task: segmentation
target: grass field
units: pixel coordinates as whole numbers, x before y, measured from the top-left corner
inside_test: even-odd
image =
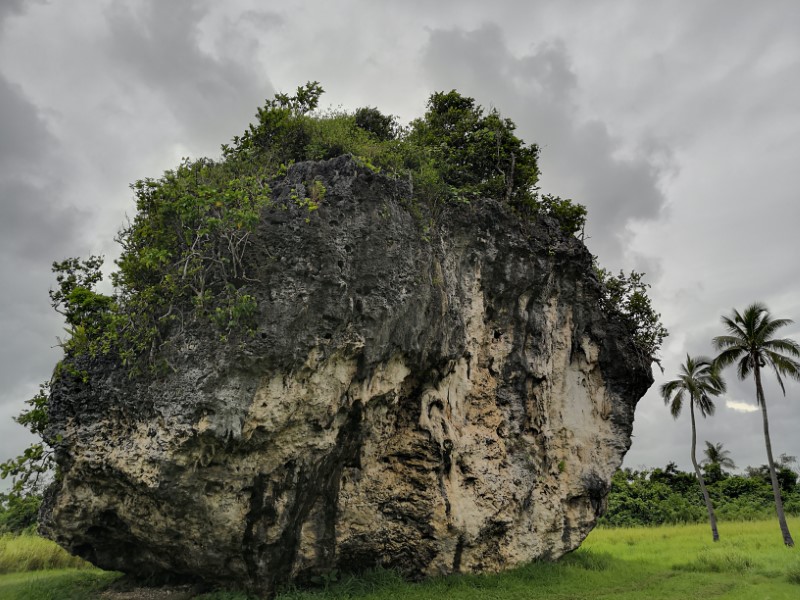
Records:
[[[784,548],[776,521],[720,524],[721,542],[713,544],[707,526],[695,525],[624,529],[599,529],[593,532],[580,549],[557,563],[534,563],[498,575],[476,576],[454,576],[416,584],[404,583],[393,572],[381,571],[332,583],[327,590],[289,591],[280,596],[281,600],[317,600],[355,598],[366,600],[406,599],[410,600],[535,599],[569,600],[586,598],[668,600],[709,599],[800,600],[800,550]],[[0,596],[3,600],[84,599],[95,598],[119,575],[92,569],[62,569],[0,574]],[[0,537],[0,563],[7,572],[14,564],[8,557],[15,552],[18,557],[37,552],[50,553],[51,561],[20,559],[19,567],[37,565],[68,567],[66,554],[54,561],[58,553],[42,540],[21,540],[20,545],[27,544],[28,552],[15,551],[13,540]],[[204,600],[241,600],[243,595],[227,593],[201,595]],[[800,536],[800,519],[789,519],[790,529]]]
[[[29,571],[60,569],[80,569],[91,568],[90,564],[67,553],[61,548],[52,542],[36,535],[23,535],[15,536],[7,533],[6,535],[0,535],[0,574]]]

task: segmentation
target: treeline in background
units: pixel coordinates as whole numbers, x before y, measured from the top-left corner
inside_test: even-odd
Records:
[[[598,523],[602,526],[624,527],[698,523],[709,520],[696,474],[681,471],[673,461],[662,468],[635,470],[630,468],[620,469],[614,476],[609,494],[607,511]],[[731,472],[735,467],[722,445],[706,442],[703,476],[718,519],[728,521],[745,521],[775,518],[775,504],[768,466],[748,467],[739,475]],[[787,515],[800,516],[800,488],[798,484],[797,459],[784,454],[779,457],[776,468],[784,509]]]

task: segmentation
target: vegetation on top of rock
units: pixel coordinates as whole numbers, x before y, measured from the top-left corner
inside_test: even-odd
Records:
[[[223,148],[221,160],[187,159],[160,178],[139,180],[131,186],[136,198],[137,215],[117,235],[123,250],[112,278],[117,293],[112,297],[96,292],[102,260],[96,256],[84,261],[72,258],[53,265],[60,286],[51,295],[54,307],[65,316],[69,335],[63,345],[67,357],[107,355],[136,374],[143,369],[166,368],[160,350],[176,331],[198,322],[217,329],[222,337],[251,334],[258,312],[243,258],[262,210],[273,204],[269,182],[285,173],[290,165],[299,161],[328,159],[348,153],[367,168],[410,181],[413,205],[430,228],[444,204],[487,197],[506,202],[524,219],[543,213],[555,219],[567,235],[583,231],[587,209],[569,200],[537,193],[539,147],[525,144],[515,133],[515,124],[494,109],[487,112],[473,100],[454,91],[433,93],[424,116],[403,127],[395,118],[368,106],[351,113],[339,110],[315,113],[323,90],[317,81],[298,88],[295,95],[278,94],[257,111],[257,121]],[[632,273],[630,279],[605,278],[610,309],[620,312],[644,355],[654,357],[666,332],[650,304],[640,274]],[[325,192],[312,186],[312,197],[295,200],[312,212]]]
[[[605,269],[597,267],[596,274],[602,285],[603,290],[601,300],[603,308],[606,312],[616,314],[622,321],[632,336],[636,347],[647,359],[660,364],[657,354],[668,332],[661,322],[661,315],[655,311],[646,290],[651,286],[643,281],[644,274],[632,270],[628,276],[622,270],[615,276]]]
[[[323,90],[316,81],[299,88],[294,96],[278,94],[257,111],[257,120],[243,135],[234,137],[232,144],[222,146],[225,160],[250,165],[275,173],[294,162],[329,159],[344,154],[351,154],[368,166],[393,177],[407,177],[413,182],[414,200],[433,209],[449,201],[467,201],[482,197],[505,201],[525,213],[536,212],[540,207],[557,218],[573,206],[567,199],[566,205],[539,204],[537,191],[539,148],[535,145],[527,145],[514,134],[516,125],[493,109],[487,112],[471,98],[463,96],[455,91],[434,93],[429,99],[425,115],[405,126],[375,108],[365,107],[352,113],[336,110],[315,114]]]

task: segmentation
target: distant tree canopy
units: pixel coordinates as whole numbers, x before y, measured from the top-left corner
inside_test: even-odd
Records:
[[[699,523],[707,518],[704,500],[696,475],[678,470],[673,462],[662,468],[642,470],[621,469],[614,476],[608,498],[608,510],[600,520],[600,525],[628,527],[633,526],[690,523]],[[718,471],[720,478],[708,482],[708,491],[715,507],[716,516],[723,521],[774,519],[775,510],[768,466],[745,468],[745,475],[732,475]],[[787,514],[800,517],[800,488],[797,484],[797,473],[787,466],[781,466],[780,471],[781,492]]]

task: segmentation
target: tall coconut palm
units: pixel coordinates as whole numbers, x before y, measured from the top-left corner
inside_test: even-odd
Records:
[[[766,403],[762,382],[762,368],[772,368],[785,397],[784,377],[788,377],[800,381],[800,362],[794,359],[800,358],[800,346],[793,339],[773,337],[777,330],[794,322],[789,319],[774,319],[763,303],[753,303],[741,313],[734,309],[731,316],[723,316],[722,321],[729,334],[714,338],[714,345],[720,353],[714,362],[722,368],[736,363],[738,376],[742,381],[752,374],[755,383],[757,403],[761,409],[769,472],[773,489],[777,515],[784,541],[787,546],[793,546],[794,543],[787,526],[772,452]]]
[[[725,383],[710,360],[705,357],[692,357],[687,354],[686,363],[681,366],[681,371],[678,378],[662,385],[660,391],[665,403],[670,409],[672,416],[676,419],[680,414],[684,402],[688,399],[691,418],[692,433],[691,448],[691,459],[706,505],[712,532],[713,541],[718,541],[719,537],[714,509],[696,458],[696,434],[695,407],[703,417],[713,415],[715,408],[710,396],[717,396],[725,391]]]
[[[736,465],[730,456],[730,451],[724,448],[724,444],[720,443],[712,444],[711,442],[705,441],[706,447],[703,452],[706,458],[701,463],[705,465],[718,465],[722,469],[736,469]]]

